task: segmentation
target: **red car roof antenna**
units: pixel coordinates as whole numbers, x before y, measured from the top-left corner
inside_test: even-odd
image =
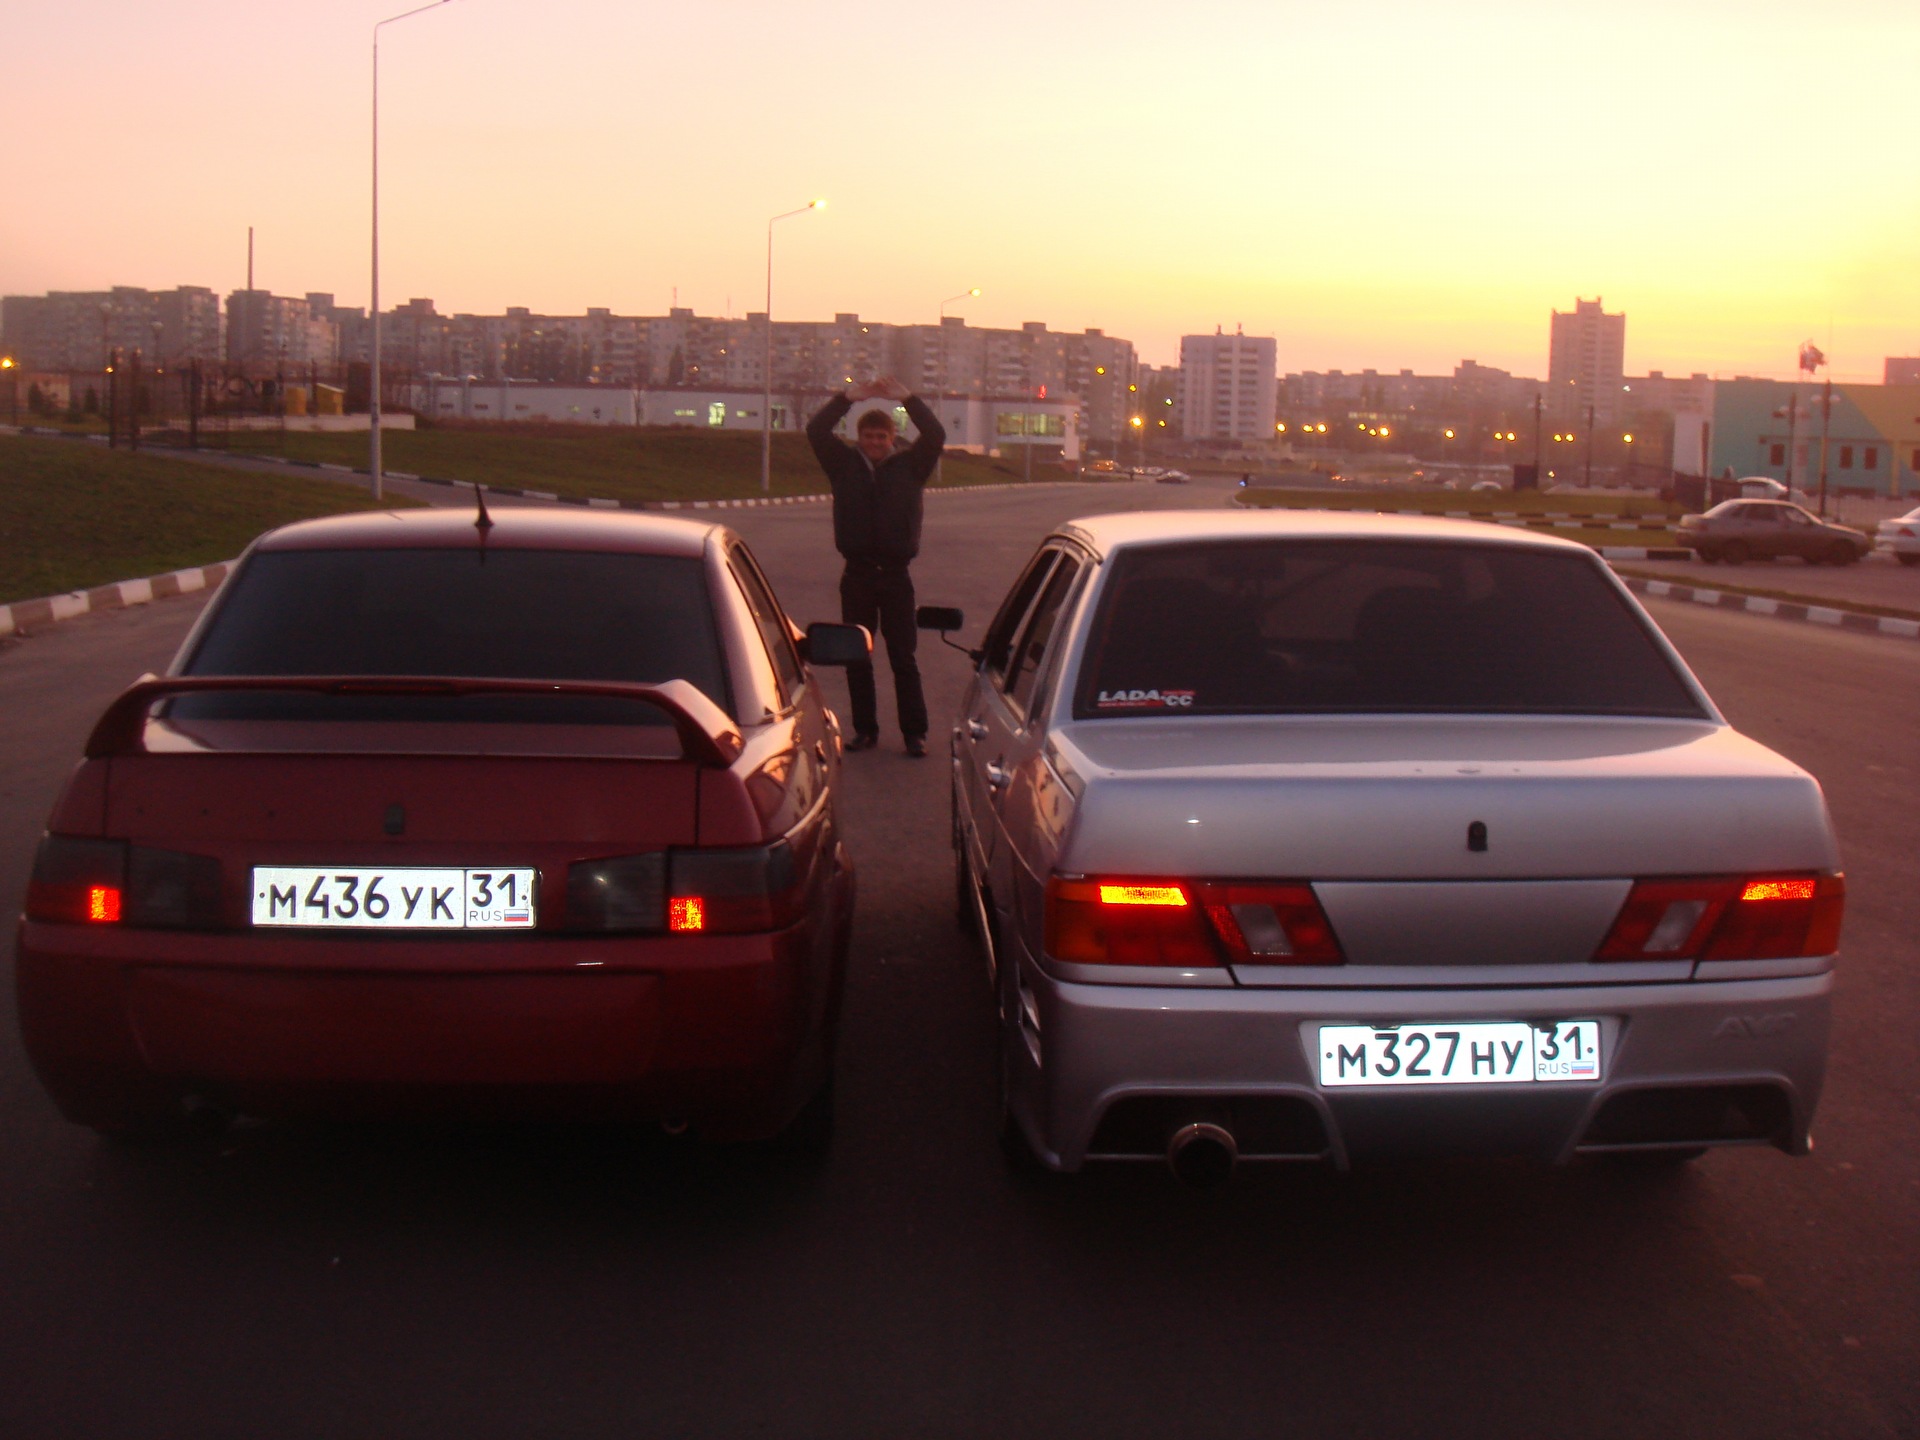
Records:
[[[475,481],[474,488],[477,505],[477,515],[474,523],[484,540],[487,531],[491,529],[494,523],[491,519],[486,506],[483,487]]]

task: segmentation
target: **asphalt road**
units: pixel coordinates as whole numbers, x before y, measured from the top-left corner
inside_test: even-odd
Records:
[[[1821,776],[1841,834],[1851,886],[1833,1065],[1813,1158],[1724,1151],[1671,1178],[1481,1162],[1384,1168],[1342,1177],[1304,1169],[1245,1172],[1223,1193],[1191,1194],[1153,1165],[1026,1182],[1007,1174],[991,1134],[990,1005],[978,962],[951,926],[944,766],[887,749],[849,759],[847,826],[862,882],[843,1043],[841,1125],[831,1163],[815,1174],[632,1134],[253,1127],[170,1152],[122,1152],[59,1120],[26,1071],[6,997],[0,1030],[0,1428],[4,1436],[1059,1436],[1707,1435],[1800,1437],[1920,1435],[1920,1027],[1913,969],[1920,646],[1656,600],[1654,611],[1736,723]],[[90,721],[121,683],[164,662],[201,601],[192,597],[77,620],[0,649],[0,903],[17,906],[34,835]],[[1217,491],[1137,486],[931,499],[920,598],[965,606],[971,639],[1047,525],[1091,508],[1210,503]],[[797,619],[832,617],[834,577],[823,506],[733,512]],[[952,713],[965,662],[934,644],[923,651],[935,716]]]

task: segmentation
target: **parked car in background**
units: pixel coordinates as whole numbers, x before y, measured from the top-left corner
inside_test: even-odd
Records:
[[[1815,504],[1815,497],[1806,490],[1790,487],[1781,481],[1765,476],[1748,476],[1733,482],[1738,486],[1740,496],[1744,498],[1782,500],[1804,505]]]
[[[1727,500],[1701,514],[1683,516],[1675,533],[1678,544],[1693,549],[1703,562],[1739,565],[1750,559],[1768,560],[1792,555],[1809,564],[1851,565],[1870,551],[1872,542],[1860,531],[1820,520],[1799,506],[1783,500]]]
[[[855,886],[835,815],[840,735],[808,666],[867,654],[866,633],[844,625],[797,633],[744,543],[722,526],[663,518],[517,507],[492,517],[442,509],[340,517],[286,526],[250,546],[163,676],[138,682],[107,709],[52,814],[32,872],[15,955],[19,1021],[32,1066],[67,1118],[111,1134],[167,1133],[195,1114],[310,1114],[386,1120],[462,1116],[658,1122],[714,1138],[824,1144],[832,1118],[832,1064]]]
[[[1875,549],[1890,554],[1905,566],[1920,565],[1920,506],[1902,515],[1879,523],[1874,542]]]
[[[1172,468],[1163,470],[1155,477],[1156,483],[1165,484],[1189,484],[1191,477],[1184,471]]]
[[[1066,1171],[1092,1160],[1168,1159],[1188,1179],[1219,1178],[1239,1159],[1348,1163],[1360,1157],[1491,1151],[1686,1160],[1710,1145],[1765,1144],[1804,1154],[1821,1085],[1844,884],[1820,788],[1809,774],[1731,728],[1633,597],[1591,550],[1565,541],[1438,518],[1267,511],[1102,516],[1070,522],[1042,543],[989,626],[952,735],[957,905],[980,938],[997,1005],[1002,1132],[1011,1152]]]

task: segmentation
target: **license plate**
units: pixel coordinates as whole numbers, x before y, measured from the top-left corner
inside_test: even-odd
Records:
[[[252,922],[254,926],[403,930],[532,929],[535,923],[537,872],[531,868],[483,869],[256,867],[253,871]]]
[[[1498,1085],[1558,1082],[1596,1082],[1603,1079],[1599,1021],[1579,1020],[1534,1024],[1523,1022],[1441,1022],[1390,1027],[1324,1026],[1319,1029],[1320,1082],[1327,1087],[1434,1085]]]

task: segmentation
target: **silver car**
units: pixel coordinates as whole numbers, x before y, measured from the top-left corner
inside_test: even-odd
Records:
[[[1593,552],[1569,542],[1457,521],[1313,512],[1115,514],[1071,522],[1044,541],[991,623],[951,738],[958,905],[982,938],[1000,1017],[1003,1139],[1053,1169],[1165,1156],[1189,1180],[1220,1179],[1240,1160],[1328,1161],[1433,1153],[1629,1154],[1685,1161],[1710,1146],[1761,1143],[1804,1154],[1822,1082],[1844,884],[1823,797],[1812,776],[1731,728],[1648,616]]]

